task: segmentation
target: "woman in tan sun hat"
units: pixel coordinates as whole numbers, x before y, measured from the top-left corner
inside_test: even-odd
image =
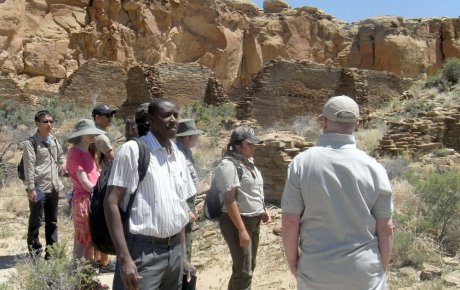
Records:
[[[97,135],[105,134],[106,132],[95,127],[94,120],[84,119],[80,119],[76,124],[72,133],[68,138],[68,142],[73,144],[68,153],[66,165],[73,186],[72,209],[72,217],[74,225],[74,255],[76,259],[84,258],[89,261],[93,261],[95,254],[90,235],[88,221],[88,205],[90,197],[90,193],[99,176],[99,171],[95,157],[96,148],[93,144]]]

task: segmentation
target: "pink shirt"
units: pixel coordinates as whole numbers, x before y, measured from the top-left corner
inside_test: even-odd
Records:
[[[97,166],[95,161],[89,152],[84,152],[80,150],[77,146],[72,146],[68,151],[66,164],[67,168],[71,181],[73,185],[73,196],[84,195],[90,195],[86,190],[81,184],[77,176],[77,171],[84,171],[87,175],[89,181],[94,185],[97,181],[100,174]]]

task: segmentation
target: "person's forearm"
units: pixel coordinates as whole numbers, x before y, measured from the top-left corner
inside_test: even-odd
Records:
[[[239,232],[246,230],[245,227],[244,223],[241,217],[240,212],[237,205],[236,201],[234,201],[229,204],[226,204],[227,212],[232,222]]]
[[[385,270],[387,269],[390,260],[391,254],[391,236],[388,236],[384,238],[379,238],[379,249],[381,256],[383,265]]]
[[[383,266],[385,270],[386,270],[390,261],[391,255],[392,242],[393,230],[393,225],[391,219],[377,219],[377,228],[376,232],[378,240],[379,251],[381,256]]]
[[[246,230],[245,227],[244,223],[241,217],[239,209],[235,199],[236,191],[237,193],[237,188],[233,188],[233,189],[223,194],[224,203],[227,210],[227,212],[232,222],[239,232]]]
[[[87,192],[91,193],[94,185],[90,182],[88,178],[86,173],[83,171],[78,171],[76,175],[80,183]]]
[[[292,271],[297,269],[297,264],[299,253],[298,245],[299,239],[299,227],[300,215],[290,214],[286,214],[282,213],[282,237],[284,248],[285,253],[288,264],[291,270]]]
[[[121,199],[121,189],[117,187],[109,187],[106,196],[104,200],[104,212],[106,220],[110,221],[107,225],[118,256],[120,259],[125,258],[130,256],[125,237],[123,226],[119,209],[119,202]]]

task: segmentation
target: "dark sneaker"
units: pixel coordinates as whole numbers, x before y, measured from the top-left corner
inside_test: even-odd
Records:
[[[106,265],[100,265],[99,268],[99,272],[102,273],[110,273],[115,272],[115,263],[111,261],[108,261],[110,262]]]

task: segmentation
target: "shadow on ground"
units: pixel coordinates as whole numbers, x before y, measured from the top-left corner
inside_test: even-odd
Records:
[[[8,269],[10,268],[14,268],[16,264],[24,255],[25,254],[20,254],[18,255],[0,256],[0,270]]]

